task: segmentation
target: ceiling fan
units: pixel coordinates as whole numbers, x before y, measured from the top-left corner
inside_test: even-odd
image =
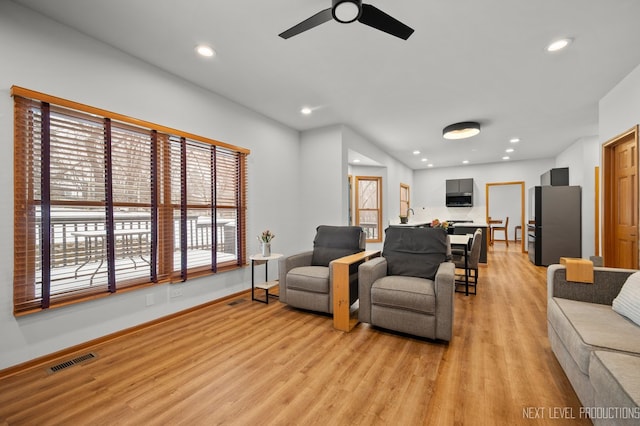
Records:
[[[332,7],[321,11],[278,35],[284,39],[292,37],[326,22],[333,19],[341,23],[347,24],[358,20],[359,22],[402,39],[407,40],[414,30],[403,23],[399,21],[377,8],[371,5],[362,3],[362,0],[332,0]]]

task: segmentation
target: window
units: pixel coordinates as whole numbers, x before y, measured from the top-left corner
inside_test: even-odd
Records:
[[[410,186],[402,183],[400,185],[400,216],[408,217],[408,213],[410,208]]]
[[[356,210],[356,215],[357,225],[361,226],[367,235],[367,242],[382,242],[381,228],[382,216],[382,198],[381,189],[382,177],[376,177],[356,176],[356,195],[357,199]]]
[[[247,150],[23,89],[14,87],[12,91],[15,104],[15,150],[14,314],[27,313],[137,286],[178,281],[243,265],[245,261],[246,156]]]

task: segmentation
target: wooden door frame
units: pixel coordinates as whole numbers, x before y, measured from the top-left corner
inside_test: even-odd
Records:
[[[602,213],[601,233],[602,237],[602,254],[604,265],[607,265],[607,256],[612,256],[614,240],[611,236],[615,234],[614,230],[615,222],[611,219],[613,212],[613,207],[615,184],[613,177],[615,161],[613,154],[614,147],[621,143],[631,135],[634,139],[636,147],[636,154],[638,151],[638,124],[630,129],[610,139],[602,144],[602,189],[603,193],[602,198],[603,202],[601,207]],[[635,214],[638,218],[638,202],[634,206],[636,210]],[[635,188],[639,188],[637,180]],[[638,163],[636,158],[636,164],[639,169]]]
[[[527,234],[527,229],[525,225],[525,181],[513,181],[509,182],[503,182],[487,183],[485,184],[486,200],[486,211],[485,216],[488,223],[490,201],[489,192],[490,187],[495,186],[520,185],[521,189],[521,224],[520,222],[521,230],[521,252],[526,253],[525,237]],[[486,230],[490,233],[490,228]]]

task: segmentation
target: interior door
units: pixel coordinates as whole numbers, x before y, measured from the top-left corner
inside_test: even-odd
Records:
[[[638,150],[637,133],[636,128],[617,138],[609,143],[605,144],[605,207],[604,218],[605,228],[604,261],[606,266],[622,268],[638,269]]]

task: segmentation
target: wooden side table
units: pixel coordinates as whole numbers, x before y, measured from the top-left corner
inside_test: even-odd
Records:
[[[349,266],[359,262],[363,262],[375,257],[380,256],[380,250],[368,250],[334,260],[331,264],[333,269],[333,327],[342,331],[349,332],[358,323],[357,312],[351,312],[349,289]]]
[[[252,301],[258,301],[267,304],[269,303],[269,297],[280,297],[274,294],[269,294],[269,290],[279,284],[278,280],[268,281],[268,262],[271,260],[276,260],[283,256],[283,254],[273,253],[269,256],[264,256],[260,254],[257,254],[250,256],[251,264],[251,281],[252,285],[251,292]],[[255,282],[255,271],[254,269],[256,265],[261,265],[265,265],[265,281],[257,284]],[[255,290],[256,288],[265,290],[265,300],[255,298]]]

